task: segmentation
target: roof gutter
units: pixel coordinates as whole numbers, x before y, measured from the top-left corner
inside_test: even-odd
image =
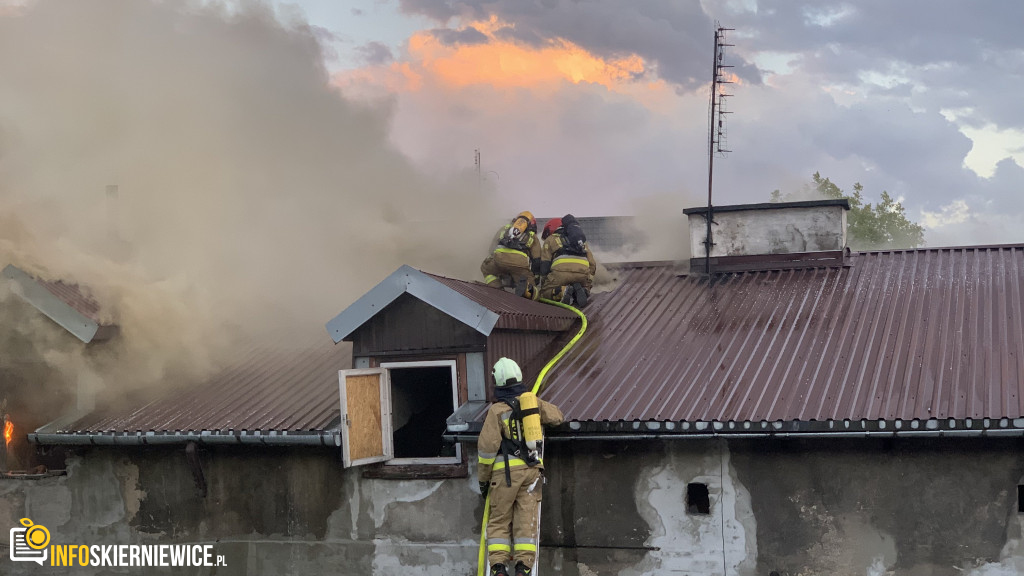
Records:
[[[35,432],[27,435],[29,442],[41,445],[139,446],[182,445],[192,442],[204,445],[215,445],[318,446],[341,447],[341,430],[309,431],[219,431],[203,430],[197,431],[166,433],[147,432],[117,433],[57,433]]]
[[[866,431],[836,432],[743,432],[723,433],[717,432],[682,434],[620,433],[584,433],[566,434],[552,433],[545,436],[545,440],[549,442],[578,441],[639,441],[662,440],[700,440],[713,438],[738,439],[803,438],[936,438],[940,437],[951,438],[993,438],[1024,437],[1024,429],[982,429],[980,430],[924,430]],[[478,434],[445,434],[443,439],[450,442],[477,442]]]
[[[636,421],[570,421],[551,431],[547,436],[550,441],[570,440],[663,440],[721,438],[803,438],[934,437],[965,438],[992,437],[1024,437],[1024,418],[1001,417],[997,418],[982,417],[961,419],[949,418],[877,420],[861,419],[857,420],[795,421]],[[479,423],[473,422],[457,427],[449,423],[448,432],[443,438],[448,441],[475,441],[480,430]]]

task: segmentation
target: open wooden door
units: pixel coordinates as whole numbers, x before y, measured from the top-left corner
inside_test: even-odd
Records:
[[[382,368],[339,370],[339,381],[341,405],[343,464],[348,467],[389,460],[394,454],[390,392],[387,370]]]

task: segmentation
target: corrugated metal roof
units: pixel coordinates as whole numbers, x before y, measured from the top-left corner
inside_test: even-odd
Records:
[[[500,316],[494,328],[503,329],[561,331],[570,328],[577,319],[576,314],[562,308],[516,296],[510,292],[493,288],[481,283],[453,279],[427,273],[432,277],[451,289],[494,312]]]
[[[56,281],[45,281],[32,276],[13,265],[8,265],[2,269],[2,276],[14,282],[18,287],[17,294],[41,312],[84,342],[100,341],[108,339],[116,334],[118,329],[114,323],[100,321],[100,306],[79,285]]]
[[[61,281],[48,281],[37,279],[35,280],[51,293],[83,315],[101,324],[99,316],[100,305],[94,300],[83,292],[80,286],[76,284],[68,284]]]
[[[847,267],[725,274],[714,278],[676,275],[672,267],[653,265],[620,270],[621,284],[612,292],[595,296],[586,311],[591,328],[551,374],[543,396],[561,407],[569,421],[784,421],[1016,418],[1024,413],[1024,245],[856,253]]]
[[[324,335],[306,346],[254,347],[227,368],[200,385],[169,393],[158,400],[134,409],[91,413],[73,423],[46,431],[50,433],[133,433],[217,430],[252,431],[322,431],[338,424],[340,413],[338,370],[350,367],[351,361],[348,346],[336,346]]]

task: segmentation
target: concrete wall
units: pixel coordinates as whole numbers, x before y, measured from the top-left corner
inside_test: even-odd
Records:
[[[482,508],[473,478],[450,480],[364,480],[359,472],[343,470],[338,453],[328,449],[277,448],[273,449],[223,448],[200,451],[209,493],[204,499],[194,482],[183,449],[103,449],[86,450],[68,460],[68,476],[35,481],[0,480],[0,526],[6,534],[23,516],[49,528],[52,544],[162,544],[185,543],[213,544],[215,553],[227,556],[228,568],[180,569],[180,574],[253,575],[305,575],[408,574],[411,568],[423,575],[471,574],[475,571],[477,537]],[[5,549],[0,560],[0,574],[67,574],[69,569],[11,562]],[[76,574],[139,573],[139,569],[75,569]],[[176,573],[165,567],[152,572]]]
[[[846,245],[846,209],[840,206],[818,206],[811,207],[775,208],[714,212],[712,257],[800,253],[842,250]],[[690,234],[691,258],[705,258],[706,221],[703,213],[688,214]]]
[[[729,444],[719,440],[651,442],[549,442],[539,574],[592,575],[690,574],[733,576],[780,574],[990,576],[1024,573],[1021,514],[1017,513],[1017,488],[1024,476],[1024,462],[1018,440],[966,441],[909,439],[897,441],[752,441]],[[200,453],[210,492],[202,499],[181,449],[89,449],[71,458],[67,476],[35,481],[0,480],[0,527],[15,527],[22,516],[50,528],[53,544],[208,543],[228,559],[228,568],[180,570],[188,574],[474,574],[482,506],[473,477],[445,480],[363,479],[361,472],[342,469],[335,451],[319,449],[245,449],[224,447]],[[707,484],[711,514],[689,514],[684,503],[687,483]],[[68,569],[10,562],[2,553],[0,574],[66,574]],[[107,569],[77,573],[131,573]]]

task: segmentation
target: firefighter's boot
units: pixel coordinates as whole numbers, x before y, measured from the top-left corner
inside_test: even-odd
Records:
[[[527,290],[527,279],[524,277],[520,277],[516,282],[514,291],[515,295],[521,297],[526,296]]]
[[[561,286],[556,290],[555,296],[558,297],[559,301],[564,304],[571,304],[573,292],[570,286]]]
[[[581,283],[577,282],[572,284],[572,291],[574,294],[576,305],[579,308],[585,307],[588,301],[588,296],[586,290]]]
[[[518,561],[515,567],[515,576],[532,576],[532,568],[528,567],[521,561]]]
[[[495,564],[491,566],[490,576],[510,576],[504,564]]]

